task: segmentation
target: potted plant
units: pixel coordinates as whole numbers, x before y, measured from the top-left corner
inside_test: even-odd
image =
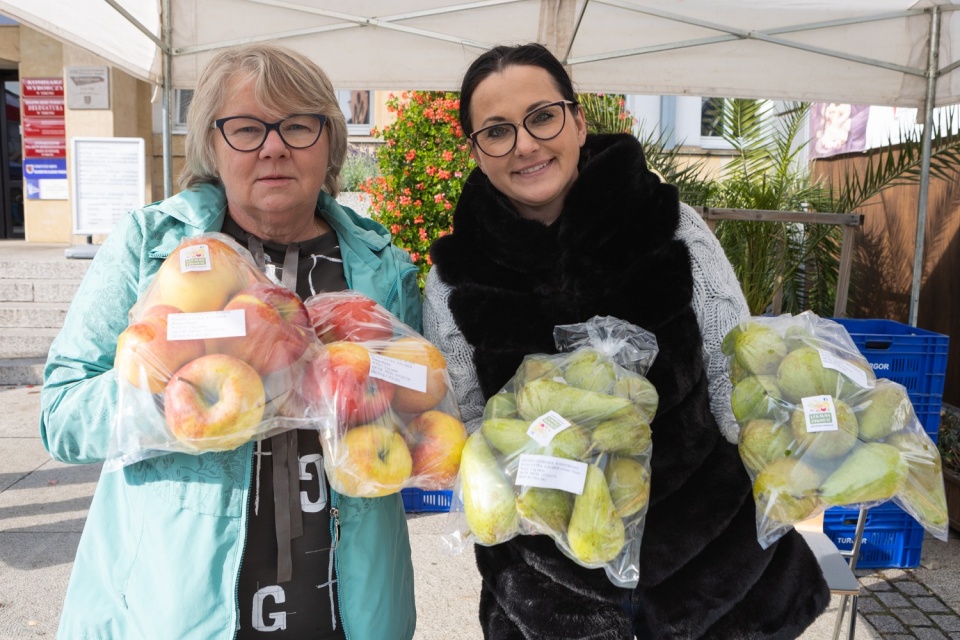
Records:
[[[960,409],[947,404],[943,404],[938,439],[938,448],[941,455],[944,481],[950,525],[954,529],[960,531]]]

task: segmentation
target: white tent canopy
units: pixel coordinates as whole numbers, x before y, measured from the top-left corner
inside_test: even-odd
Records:
[[[544,42],[569,65],[580,90],[662,95],[676,94],[832,101],[912,107],[923,107],[933,7],[942,9],[936,105],[960,103],[960,79],[951,45],[960,34],[959,0],[682,0],[479,0],[471,3],[431,0],[207,0],[0,0],[0,12],[93,52],[136,77],[160,84],[164,79],[163,61],[165,49],[171,62],[170,87],[192,88],[199,70],[217,48],[240,42],[274,39],[306,53],[321,64],[337,86],[361,89],[455,89],[466,66],[480,51],[499,43]]]
[[[470,2],[431,0],[117,0],[0,0],[0,13],[93,52],[136,77],[162,85],[170,105],[170,88],[192,88],[204,63],[221,46],[271,39],[306,53],[323,67],[337,87],[355,89],[456,89],[465,67],[482,51],[494,45],[540,41],[548,46],[568,65],[579,90],[660,95],[687,95],[824,101],[923,108],[925,137],[931,129],[933,106],[960,104],[960,63],[952,45],[960,45],[960,0],[571,0],[477,0]],[[926,137],[925,173],[921,184],[910,322],[915,325],[926,211],[930,137]],[[164,153],[169,158],[169,108]]]

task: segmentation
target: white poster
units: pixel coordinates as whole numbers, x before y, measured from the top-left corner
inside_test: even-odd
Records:
[[[145,183],[145,144],[143,138],[71,138],[71,160],[72,202],[74,234],[79,235],[107,234],[113,229],[120,216],[129,211],[140,208],[146,204]]]

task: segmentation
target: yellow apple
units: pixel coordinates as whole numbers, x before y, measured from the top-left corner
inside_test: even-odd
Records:
[[[225,242],[214,238],[201,236],[184,240],[179,247],[164,260],[151,286],[147,300],[148,305],[161,304],[173,305],[185,312],[221,311],[229,299],[246,286],[258,280],[252,267],[235,249]],[[182,264],[195,261],[203,270],[183,270]]]
[[[241,360],[225,354],[211,354],[192,360],[174,374],[166,387],[164,398],[164,416],[169,429],[180,442],[197,451],[227,450],[236,448],[254,437],[264,414],[265,394],[261,378],[251,366]]]
[[[332,456],[325,456],[325,464],[332,488],[343,494],[355,497],[379,497],[399,492],[412,473],[412,459],[408,448],[403,438],[392,425],[377,423],[363,425],[350,429],[343,435]]]
[[[393,341],[381,352],[382,356],[417,364],[426,367],[426,390],[423,392],[397,384],[393,399],[392,406],[401,413],[421,413],[437,406],[447,393],[447,375],[445,359],[438,349],[428,341],[417,337],[403,337]]]
[[[141,320],[130,325],[118,337],[115,367],[121,379],[154,394],[161,393],[173,373],[192,360],[204,355],[205,349],[203,340],[167,340],[167,315],[181,311],[171,306],[155,306],[148,309]]]
[[[430,410],[419,415],[406,426],[406,439],[410,448],[413,464],[412,474],[417,487],[428,490],[438,490],[451,488],[459,470],[462,451],[467,439],[468,434],[462,422],[453,416],[440,411]]]

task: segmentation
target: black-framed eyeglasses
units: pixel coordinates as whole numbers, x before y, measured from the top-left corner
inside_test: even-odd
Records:
[[[469,136],[482,152],[491,157],[501,157],[510,153],[516,146],[518,132],[521,125],[533,138],[540,140],[549,140],[559,135],[565,126],[566,105],[574,105],[578,103],[568,100],[561,100],[538,108],[530,112],[518,123],[498,123],[479,129]]]
[[[327,120],[326,115],[316,114],[294,114],[273,123],[269,123],[254,117],[236,116],[221,118],[214,121],[211,128],[219,129],[228,145],[237,151],[248,152],[257,150],[264,144],[271,130],[275,130],[286,145],[291,148],[302,149],[311,147],[318,141]]]

